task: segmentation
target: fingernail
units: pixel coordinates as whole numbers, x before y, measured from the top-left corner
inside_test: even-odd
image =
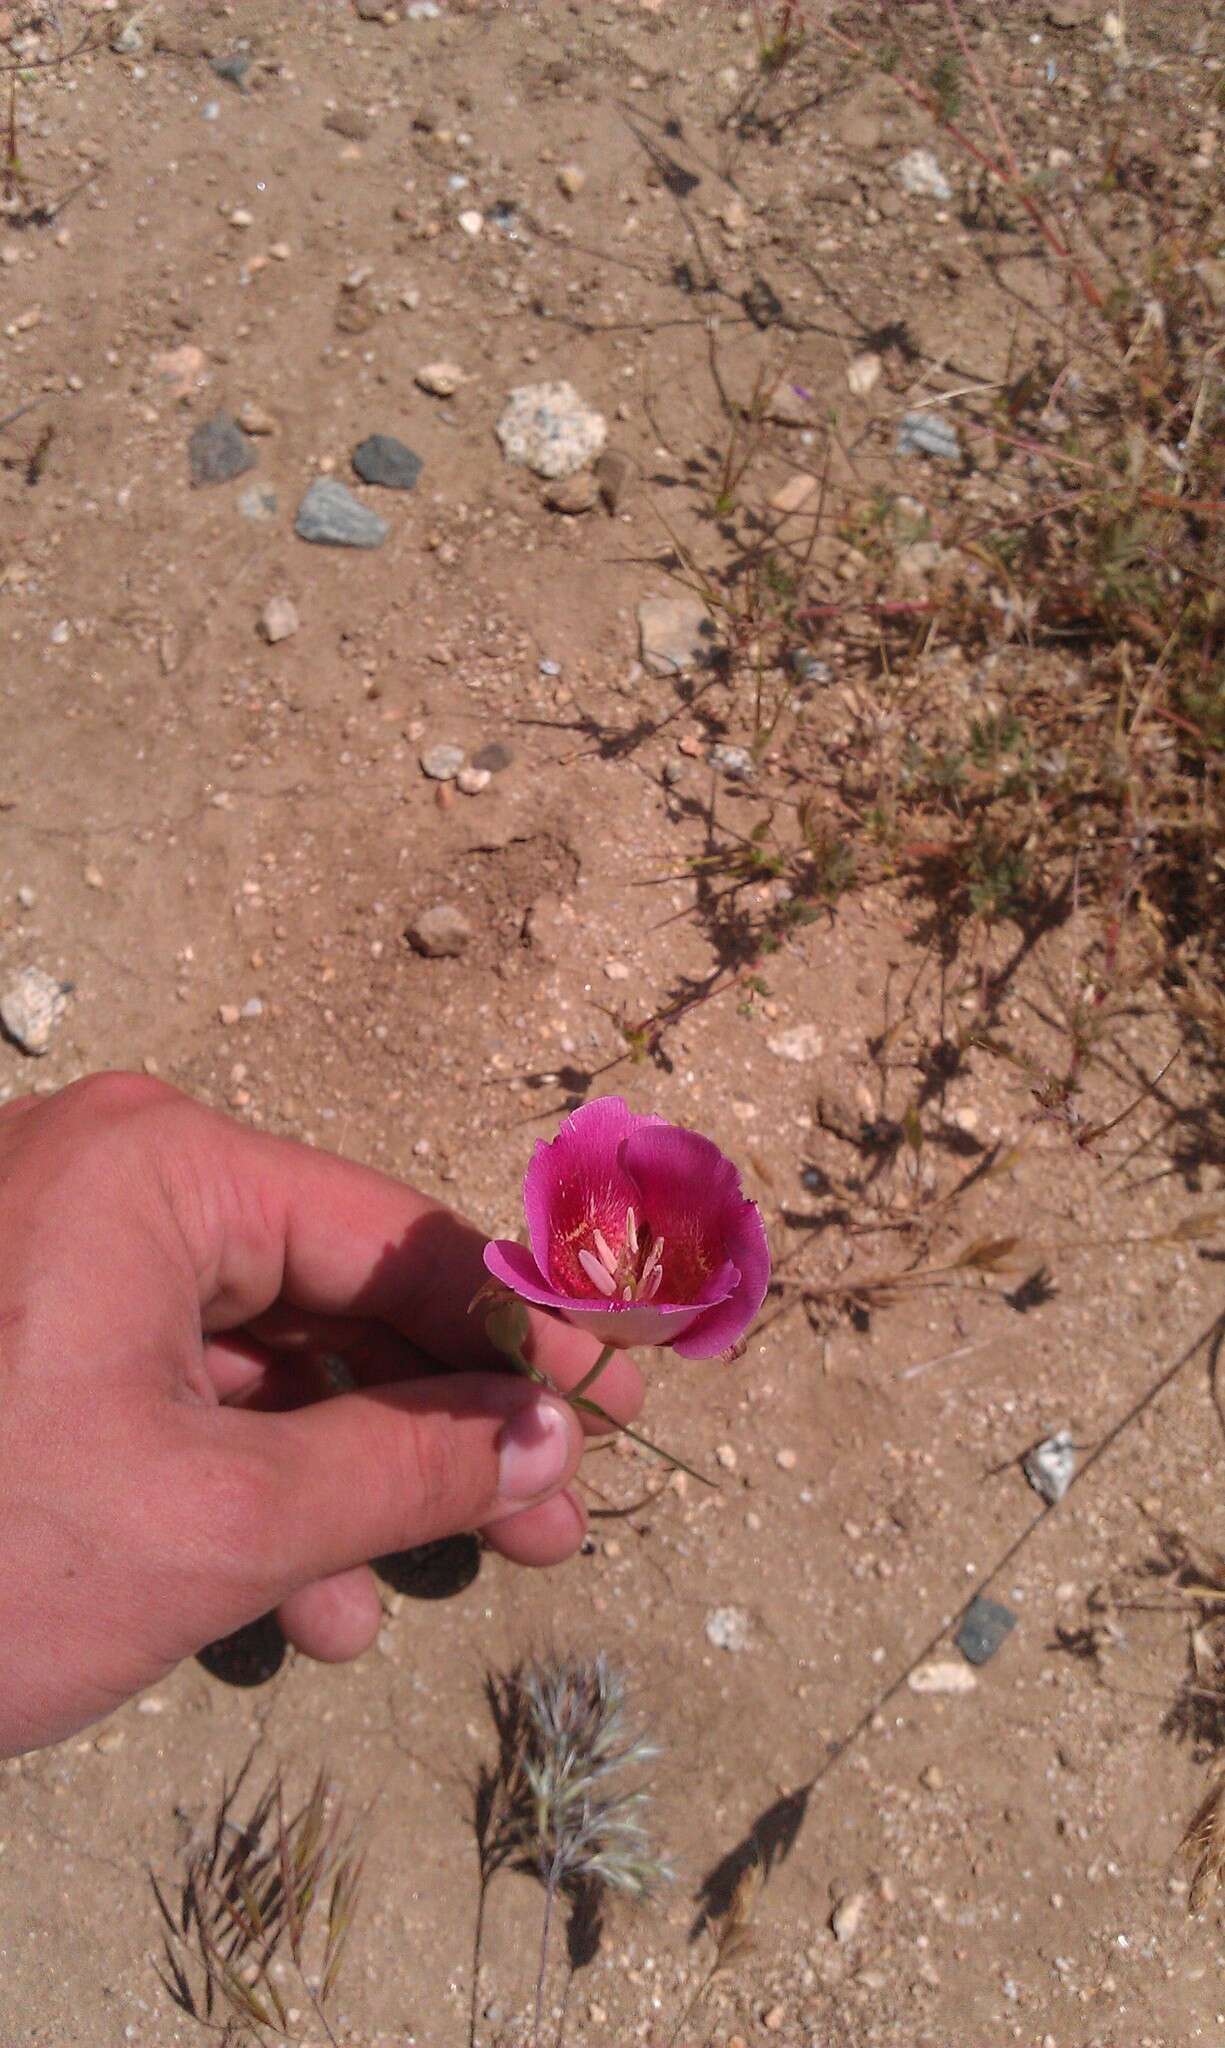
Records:
[[[559,1404],[539,1396],[518,1409],[505,1423],[498,1440],[500,1499],[517,1503],[530,1501],[546,1495],[562,1481],[570,1460],[570,1427]]]

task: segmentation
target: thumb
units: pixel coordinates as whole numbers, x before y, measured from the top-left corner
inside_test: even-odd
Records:
[[[290,1413],[270,1415],[238,1410],[212,1411],[237,1462],[253,1461],[257,1503],[242,1506],[245,1571],[263,1582],[270,1606],[298,1587],[386,1554],[483,1526],[553,1495],[571,1478],[582,1456],[583,1431],[569,1404],[527,1382],[492,1374],[453,1374],[349,1392]]]

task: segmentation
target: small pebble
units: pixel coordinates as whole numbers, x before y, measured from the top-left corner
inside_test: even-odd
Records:
[[[440,903],[425,911],[408,927],[406,936],[413,948],[427,958],[445,958],[458,957],[466,951],[474,935],[472,924],[457,907]]]
[[[269,436],[276,432],[276,421],[270,413],[253,401],[247,400],[242,406],[237,416],[238,424],[244,433],[253,436]]]
[[[844,1896],[836,1905],[831,1916],[830,1925],[836,1940],[843,1944],[852,1941],[859,1930],[866,1908],[867,1900],[865,1892],[859,1891]]]
[[[229,414],[220,412],[193,430],[188,443],[190,479],[195,487],[224,483],[242,474],[256,465],[256,453],[235,419]]]
[[[974,1690],[978,1682],[975,1673],[967,1664],[948,1660],[935,1660],[919,1665],[908,1675],[908,1687],[917,1694],[963,1694]]]
[[[610,515],[615,514],[633,474],[633,464],[628,456],[616,449],[608,449],[602,453],[595,464],[594,475],[600,499]]]
[[[28,966],[17,975],[0,996],[0,1024],[5,1034],[25,1052],[34,1057],[41,1057],[50,1050],[51,1037],[66,1008],[69,989],[37,966]]]
[[[265,639],[272,645],[293,636],[299,629],[300,623],[298,612],[291,600],[283,596],[272,596],[265,604],[260,616],[260,629]]]
[[[597,504],[599,494],[595,477],[587,470],[562,479],[551,484],[544,494],[544,502],[549,509],[568,516],[577,517],[592,511]]]
[[[777,1467],[785,1472],[793,1471],[797,1463],[797,1453],[791,1448],[781,1448],[776,1452],[774,1461]]]
[[[824,1040],[822,1035],[812,1023],[805,1022],[769,1036],[766,1041],[768,1050],[777,1057],[795,1063],[805,1063],[820,1059],[824,1050]]]
[[[796,472],[774,491],[769,501],[772,510],[786,516],[798,513],[818,492],[818,480],[806,472]]]
[[[253,484],[241,493],[238,500],[238,510],[243,517],[258,523],[267,523],[277,515],[278,501],[276,492]]]
[[[474,240],[481,235],[484,225],[483,215],[476,209],[466,209],[458,215],[458,224],[463,233]]]
[[[879,380],[883,366],[881,358],[876,353],[866,352],[853,359],[847,370],[847,385],[853,395],[864,396],[870,393]]]
[[[501,772],[511,765],[513,758],[511,750],[501,741],[493,741],[481,748],[472,758],[472,766],[478,770],[488,770],[491,776]]]
[[[736,1469],[738,1461],[736,1449],[731,1443],[722,1443],[716,1449],[714,1454],[716,1461],[722,1469],[732,1471]]]
[[[755,764],[749,750],[744,747],[724,742],[720,742],[710,749],[709,759],[711,764],[722,772],[729,780],[746,781],[751,780],[755,772]]]
[[[465,750],[461,747],[444,743],[427,748],[420,756],[420,764],[423,772],[428,778],[440,782],[448,782],[456,779],[465,762]]]
[[[230,82],[243,89],[245,79],[250,69],[252,60],[250,53],[244,50],[237,50],[211,59],[211,68],[216,76],[226,82]]]
[[[352,459],[354,468],[359,477],[368,484],[407,491],[415,488],[423,468],[423,460],[397,438],[380,433],[368,437],[354,449]]]
[[[604,963],[603,972],[606,978],[614,982],[624,982],[630,978],[630,968],[624,963],[613,958]]]
[[[1064,1498],[1075,1476],[1077,1457],[1070,1431],[1062,1429],[1033,1447],[1022,1459],[1022,1469],[1029,1484],[1048,1504],[1054,1505]]]
[[[510,392],[508,402],[497,424],[497,436],[507,461],[525,466],[546,479],[565,478],[586,467],[602,451],[608,430],[605,417],[585,402],[567,381],[520,386]]]
[[[218,1009],[218,1019],[222,1026],[229,1028],[235,1026],[239,1021],[241,1013],[240,1006],[230,1003],[222,1003]]]
[[[442,398],[451,398],[468,379],[460,367],[452,362],[440,361],[422,366],[415,374],[415,381],[420,388],[429,394]]]
[[[907,153],[894,164],[892,173],[910,196],[932,198],[943,204],[952,200],[952,188],[933,152],[925,148],[917,148]]]
[[[708,1616],[705,1625],[706,1637],[713,1647],[735,1654],[741,1653],[749,1647],[751,1632],[749,1615],[742,1609],[729,1606],[714,1609]]]
[[[969,1663],[979,1667],[993,1657],[1016,1625],[1017,1617],[1011,1610],[999,1603],[979,1595],[970,1603],[956,1635],[955,1642]]]
[[[641,659],[644,666],[652,675],[668,677],[709,665],[719,648],[718,636],[708,607],[701,599],[686,597],[660,597],[643,599],[637,608]]]
[[[900,456],[924,454],[939,460],[960,461],[962,453],[961,444],[955,429],[947,419],[937,413],[913,411],[903,415],[896,438],[896,451]]]
[[[557,181],[560,189],[565,196],[572,199],[578,196],[587,184],[587,173],[579,164],[568,163],[560,167],[557,176]]]
[[[492,781],[492,771],[486,768],[470,765],[460,769],[455,779],[457,789],[464,795],[473,796],[480,794]]]
[[[311,543],[369,549],[377,548],[385,542],[390,532],[388,523],[358,499],[349,488],[332,477],[315,479],[302,499],[295,521],[295,531],[302,539]]]

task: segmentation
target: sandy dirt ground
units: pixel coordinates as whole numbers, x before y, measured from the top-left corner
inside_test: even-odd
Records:
[[[752,883],[728,916],[695,868],[718,829],[748,835],[769,801],[795,801],[814,750],[837,743],[849,646],[830,628],[816,681],[740,778],[711,749],[754,746],[753,678],[734,663],[686,676],[643,669],[638,606],[687,593],[668,570],[670,548],[714,570],[735,548],[711,495],[727,433],[720,393],[787,376],[795,418],[763,429],[753,490],[766,504],[836,421],[841,461],[923,499],[938,463],[894,451],[897,417],[920,400],[998,381],[1046,286],[1034,237],[984,255],[961,156],[889,79],[828,58],[806,85],[758,82],[752,12],[697,2],[412,6],[163,4],[59,10],[96,44],[62,67],[23,71],[13,107],[22,179],[0,221],[0,416],[31,406],[0,435],[0,981],[34,964],[71,989],[44,1059],[0,1043],[0,1098],[108,1067],[146,1068],[253,1123],[373,1162],[513,1235],[527,1152],[570,1105],[601,1090],[706,1131],[739,1161],[769,1223],[781,1284],[738,1365],[653,1361],[646,1425],[718,1478],[717,1491],[672,1481],[628,1447],[588,1460],[593,1536],[571,1566],[530,1577],[469,1546],[389,1563],[379,1645],[350,1669],[318,1668],[263,1636],[207,1654],[95,1732],[0,1768],[0,2040],[6,2048],[169,2048],[206,2038],[162,1989],[151,1869],[167,1880],[244,1758],[303,1785],[325,1763],[355,1806],[376,1802],[368,1878],[333,2024],[353,2048],[464,2045],[527,2040],[540,1891],[514,1874],[492,1886],[476,2001],[470,1976],[477,1886],[469,1787],[493,1747],[482,1678],[532,1650],[605,1651],[627,1671],[661,1744],[654,1819],[678,1880],[654,1908],[611,1907],[594,1961],[551,1982],[571,2043],[663,2042],[712,1959],[704,1918],[755,1843],[767,1870],[746,1953],[678,2038],[814,2048],[1168,2048],[1225,2040],[1219,1927],[1190,1915],[1177,1847],[1225,1722],[1197,1703],[1188,1620],[1163,1573],[1177,1535],[1221,1542],[1221,1429],[1212,1394],[1220,1263],[1204,1245],[1145,1243],[1222,1184],[1189,1068],[1093,1150],[1036,1111],[1032,1072],[1016,1060],[938,1061],[976,971],[940,957],[926,905],[899,886],[852,890],[762,958],[745,936],[775,883]],[[1223,24],[1218,6],[1130,5],[1123,51],[1098,9],[1002,0],[962,10],[975,52],[1008,91],[1018,149],[1052,182],[1088,175],[1108,118],[1161,137],[1193,181],[1216,176]],[[512,388],[565,378],[601,415],[624,470],[589,511],[561,513],[494,433]],[[1075,909],[1035,947],[1003,920],[990,936],[1001,1033],[1045,1072],[1090,939]],[[1084,1089],[1084,1115],[1108,1123],[1179,1043],[1157,990],[1138,990]],[[1005,1279],[968,1270],[852,1306],[803,1291],[906,1266],[920,1214],[928,1265],[1003,1236],[1031,1248]],[[293,531],[306,487],[326,473],[388,522],[378,548],[311,546]],[[188,437],[221,411],[246,418],[248,469],[193,486]],[[983,1589],[1016,1617],[999,1652],[972,1675],[950,1640],[966,1601]],[[1083,1476],[1051,1512],[1024,1481],[1021,1454],[1066,1426]],[[398,436],[424,464],[411,492],[358,482],[350,452],[373,433]],[[989,662],[943,641],[915,659],[966,692],[990,689]],[[463,914],[458,954],[424,958],[405,931],[439,903]],[[0,4],[0,48],[30,59],[56,27]],[[955,196],[907,193],[896,163],[932,148]],[[474,794],[422,772],[422,752],[451,744],[477,769]],[[941,7],[907,5],[916,64],[943,42]],[[632,1060],[624,1028],[704,991]],[[929,1077],[922,1151],[897,1138],[917,1074]],[[911,1676],[935,1659],[974,1677],[971,1690],[916,1691]],[[885,374],[857,393],[847,367],[874,348]],[[967,464],[964,491],[1027,488]],[[293,631],[268,639],[270,599],[293,605]],[[417,380],[440,362],[460,373],[443,396]]]

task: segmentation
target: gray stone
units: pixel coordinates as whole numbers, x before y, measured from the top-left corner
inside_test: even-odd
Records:
[[[937,459],[958,462],[962,457],[961,444],[955,428],[944,416],[935,413],[912,411],[903,415],[897,435],[896,450],[899,455],[925,454]]]
[[[352,459],[354,468],[360,478],[368,484],[403,490],[412,490],[418,482],[424,465],[422,459],[396,437],[374,433],[355,448]]]
[[[212,59],[211,68],[218,77],[227,82],[233,83],[241,90],[245,90],[244,82],[251,67],[252,59],[249,51],[238,50]]]
[[[708,609],[701,599],[690,597],[663,597],[641,600],[638,609],[641,657],[646,668],[656,676],[671,676],[708,665],[719,645],[715,628]]]
[[[981,1666],[993,1657],[1016,1625],[1017,1617],[1010,1609],[979,1594],[969,1605],[956,1635],[956,1645],[970,1665]]]
[[[751,752],[745,747],[721,741],[711,748],[709,759],[712,765],[721,771],[729,780],[744,781],[751,780],[755,772],[755,765]]]
[[[467,949],[474,935],[472,925],[460,910],[453,905],[439,904],[423,912],[408,928],[406,936],[413,948],[427,958],[448,958],[461,956]]]
[[[497,435],[507,460],[525,466],[546,479],[569,477],[590,463],[602,451],[608,430],[605,418],[586,403],[567,381],[520,386],[511,391],[508,404],[497,425]]]
[[[893,165],[893,174],[909,196],[931,198],[941,203],[950,202],[953,196],[952,188],[933,152],[923,147],[909,151]]]
[[[49,1051],[52,1034],[66,1007],[68,988],[36,966],[23,969],[0,997],[0,1025],[7,1036],[28,1054],[40,1058]]]
[[[432,746],[424,751],[420,757],[420,765],[425,775],[431,779],[442,782],[454,780],[464,765],[466,757],[463,747],[445,743]]]
[[[322,477],[312,483],[301,502],[295,522],[295,533],[310,543],[372,549],[381,546],[387,539],[390,529],[387,522],[366,506],[343,484],[331,477]]]
[[[1076,1473],[1077,1457],[1070,1430],[1061,1429],[1031,1448],[1022,1458],[1022,1469],[1029,1484],[1048,1504],[1055,1505],[1065,1496]]]
[[[503,742],[493,741],[480,749],[472,758],[472,766],[479,770],[487,770],[492,774],[497,774],[510,766],[513,760],[513,753]]]
[[[224,483],[250,470],[257,461],[256,452],[234,418],[225,412],[219,412],[192,432],[188,446],[190,474],[193,487]]]

